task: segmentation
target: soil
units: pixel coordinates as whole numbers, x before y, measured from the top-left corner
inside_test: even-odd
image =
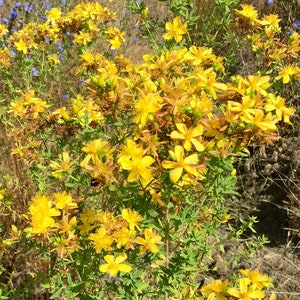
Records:
[[[257,150],[250,158],[240,161],[238,168],[238,188],[240,195],[237,200],[241,205],[243,217],[252,216],[257,217],[257,222],[254,227],[256,233],[248,232],[246,234],[249,239],[252,235],[260,236],[264,235],[268,238],[269,243],[256,253],[254,257],[246,262],[244,267],[253,268],[257,268],[262,272],[267,274],[273,278],[278,300],[296,300],[300,299],[300,192],[300,142],[299,138],[294,137],[292,138],[284,138],[274,147],[267,147],[261,156]]]

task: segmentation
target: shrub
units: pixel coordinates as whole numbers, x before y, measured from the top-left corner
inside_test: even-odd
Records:
[[[144,54],[142,64],[136,64],[116,52],[124,40],[124,33],[109,23],[115,19],[115,14],[97,2],[79,4],[67,12],[54,7],[46,13],[44,21],[23,23],[23,27],[14,32],[2,25],[1,83],[4,87],[2,106],[2,117],[15,169],[3,181],[1,209],[8,219],[3,226],[12,228],[2,236],[1,246],[5,264],[13,251],[21,265],[14,267],[22,276],[3,270],[1,290],[5,297],[28,299],[38,294],[47,299],[211,299],[239,299],[246,294],[253,299],[265,298],[264,289],[272,286],[270,278],[256,271],[242,270],[232,282],[217,280],[200,288],[201,277],[209,270],[209,262],[215,249],[224,250],[224,240],[240,234],[255,221],[244,222],[245,228],[234,229],[229,225],[227,235],[221,232],[231,218],[226,202],[227,195],[235,194],[235,158],[248,153],[247,147],[254,144],[272,143],[277,137],[278,126],[283,123],[289,124],[294,111],[276,91],[278,80],[288,83],[287,76],[299,74],[282,72],[274,77],[274,70],[245,76],[237,75],[227,79],[222,57],[215,55],[211,48],[185,44],[184,36],[188,34],[188,24],[178,16],[166,23],[165,41],[156,54]],[[273,28],[273,18],[260,20],[247,5],[236,13],[251,31]],[[293,53],[297,51],[298,35],[293,37]],[[30,264],[22,261],[23,256]]]

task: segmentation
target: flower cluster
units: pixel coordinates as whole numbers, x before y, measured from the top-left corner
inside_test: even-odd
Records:
[[[63,192],[54,194],[50,197],[38,194],[33,198],[29,208],[31,227],[26,228],[26,233],[32,236],[42,235],[50,241],[52,247],[52,251],[56,251],[61,257],[80,249],[78,235],[86,236],[86,240],[92,241],[93,246],[96,254],[112,252],[122,249],[127,251],[135,249],[139,245],[141,255],[147,252],[154,253],[159,252],[158,244],[161,244],[161,237],[151,228],[146,228],[142,230],[139,225],[144,220],[137,212],[130,209],[123,209],[120,215],[116,216],[112,213],[108,211],[104,211],[96,213],[90,209],[76,216],[78,209],[78,205],[69,193]],[[111,269],[110,264],[120,263],[125,260],[127,256],[123,253],[113,261],[113,255],[106,255],[104,258],[108,265],[100,265],[100,272],[107,272],[114,276],[120,271],[126,272],[131,270],[128,266],[120,265]],[[122,257],[125,259],[118,258]]]
[[[31,22],[27,24],[22,28],[16,31],[6,38],[8,31],[5,26],[1,24],[0,29],[0,42],[3,46],[0,53],[0,66],[8,67],[12,58],[11,52],[14,51],[24,55],[33,54],[38,49],[46,50],[52,47],[52,45],[57,45],[58,55],[63,50],[61,46],[63,40],[69,40],[69,44],[74,43],[79,46],[86,46],[101,35],[105,39],[110,43],[111,49],[115,50],[119,48],[124,41],[124,33],[120,32],[118,28],[114,27],[108,27],[105,31],[105,27],[107,23],[115,20],[115,14],[98,3],[81,3],[75,6],[74,9],[65,14],[57,7],[48,10],[45,15],[46,21],[42,23]],[[58,61],[50,55],[48,58],[58,64]]]
[[[94,215],[92,211],[88,211],[80,215],[80,220],[82,224],[78,226],[81,234],[89,234],[87,239],[92,240],[96,253],[100,253],[103,251],[111,251],[123,248],[127,250],[136,248],[136,244],[140,245],[140,253],[143,254],[148,251],[156,254],[159,250],[158,245],[162,238],[156,234],[154,230],[150,228],[140,229],[139,224],[143,219],[137,212],[129,209],[122,209],[121,215],[115,217],[111,212],[105,211]],[[92,229],[96,229],[96,233],[89,233]],[[141,236],[137,236],[137,231],[141,233]]]
[[[194,299],[198,300],[211,299],[219,299],[224,300],[235,299],[239,300],[250,299],[276,300],[276,296],[273,292],[270,297],[267,297],[264,290],[273,287],[272,279],[260,273],[257,269],[253,271],[246,269],[242,269],[238,275],[238,277],[235,281],[235,284],[227,280],[223,281],[218,279],[219,280],[214,280],[208,284],[205,285],[199,289],[194,289],[186,285],[181,294],[183,299]]]
[[[52,116],[57,118],[57,122],[60,124],[67,122],[71,123],[72,121],[78,124],[82,127],[86,126],[93,122],[99,124],[104,119],[99,105],[91,98],[84,98],[83,95],[78,94],[76,97],[70,99],[71,106],[67,108],[64,106],[59,108],[52,112]]]
[[[22,97],[15,100],[11,102],[11,110],[9,111],[14,117],[18,117],[24,119],[35,119],[39,118],[40,114],[44,112],[50,106],[46,103],[47,102],[41,99],[42,98],[35,97],[35,90],[31,90],[23,94]]]
[[[77,202],[73,199],[71,195],[64,192],[54,194],[50,197],[45,195],[38,194],[33,198],[29,207],[31,227],[26,228],[27,233],[32,236],[39,235],[45,236],[50,242],[54,251],[56,251],[61,258],[68,253],[73,253],[78,247],[77,241],[78,237],[75,232],[77,222],[76,213],[78,206]]]
[[[259,53],[265,57],[267,65],[272,63],[270,62],[279,62],[283,60],[290,60],[298,57],[298,53],[300,50],[300,40],[298,32],[293,32],[288,38],[286,43],[283,43],[277,36],[282,31],[279,24],[280,20],[277,15],[267,15],[260,18],[258,17],[258,13],[254,6],[248,5],[242,5],[242,10],[235,10],[237,15],[236,24],[237,28],[239,28],[243,34],[246,34],[246,39],[251,43],[253,51]]]
[[[85,96],[78,94],[70,100],[68,106],[63,106],[53,111],[50,118],[56,124],[70,126],[75,130],[79,127],[83,128],[115,123],[123,124],[123,119],[128,121],[123,130],[123,136],[132,136],[123,143],[117,143],[119,132],[108,129],[100,134],[101,138],[89,141],[81,151],[86,154],[79,166],[86,170],[91,177],[109,182],[119,182],[122,178],[113,175],[114,170],[123,169],[128,183],[140,183],[143,188],[160,190],[161,186],[159,181],[154,181],[154,177],[162,176],[165,170],[169,170],[170,181],[179,186],[198,184],[205,178],[207,160],[212,155],[226,157],[245,149],[254,141],[259,143],[270,142],[275,138],[277,123],[282,121],[289,124],[295,109],[285,106],[285,99],[269,91],[272,85],[271,76],[251,75],[245,78],[241,76],[232,77],[231,81],[226,83],[221,81],[221,75],[223,70],[222,59],[212,54],[211,49],[193,47],[167,51],[159,55],[145,55],[142,65],[136,65],[122,57],[116,57],[113,63],[99,55],[90,60],[88,51],[82,58],[86,61],[85,70],[87,78],[87,90]],[[21,100],[13,102],[11,112],[18,118],[27,116],[29,103],[34,118],[48,107],[38,98],[33,98],[35,92],[31,91],[29,100]],[[55,176],[62,173],[60,163],[51,163]],[[38,104],[33,106],[33,99]]]

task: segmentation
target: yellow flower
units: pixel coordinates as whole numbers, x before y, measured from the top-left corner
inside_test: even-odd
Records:
[[[6,189],[0,189],[0,201],[3,199],[6,193]]]
[[[133,157],[141,157],[144,155],[145,151],[143,148],[139,147],[138,146],[134,141],[128,139],[127,141],[126,139],[126,145],[123,146],[123,149],[119,156],[118,162],[121,166],[124,159],[125,161],[130,159]]]
[[[276,300],[276,294],[274,293],[272,293],[270,297],[265,300]]]
[[[258,13],[254,6],[250,5],[240,5],[242,6],[242,10],[239,10],[235,9],[235,13],[239,16],[244,18],[249,19],[252,21],[258,21]]]
[[[196,128],[192,128],[188,129],[185,124],[181,123],[176,123],[176,128],[177,126],[178,131],[172,131],[170,135],[172,139],[177,140],[183,140],[184,142],[183,147],[184,145],[185,150],[190,151],[193,143],[194,147],[195,146],[196,150],[202,152],[206,148],[202,145],[200,141],[196,139],[196,137],[200,137],[203,133],[203,129],[202,125],[197,126]]]
[[[227,298],[221,293],[224,293],[225,290],[228,285],[228,281],[221,282],[223,281],[219,280],[213,280],[212,282],[206,285],[201,288],[201,292],[203,295],[204,296],[208,296],[207,300],[208,299],[226,300]]]
[[[156,245],[161,242],[161,237],[153,232],[152,229],[146,228],[144,231],[144,236],[145,238],[138,237],[135,239],[136,243],[141,245],[140,252],[142,254],[143,254],[147,251],[149,251],[153,253],[157,253],[159,250],[158,246]]]
[[[181,296],[182,296],[180,299],[190,300],[195,299],[199,300],[201,298],[193,298],[195,297],[195,293],[197,289],[196,287],[195,289],[188,285],[185,285],[181,292]],[[171,300],[174,300],[174,298],[171,298]]]
[[[122,247],[127,245],[127,244],[130,240],[131,235],[131,231],[127,228],[123,227],[122,228],[113,234],[114,239],[115,239],[117,244],[117,248],[120,249]]]
[[[167,30],[167,33],[162,37],[166,40],[169,40],[174,38],[177,43],[181,41],[182,39],[182,35],[186,34],[187,32],[187,23],[183,24],[182,23],[179,16],[178,16],[173,19],[173,23],[167,22],[165,26]]]
[[[250,114],[244,115],[246,116],[241,117],[242,120],[249,124],[252,124],[260,128],[264,131],[265,131],[269,130],[274,131],[277,129],[276,124],[277,121],[269,112],[266,116],[263,111],[259,109],[253,109]]]
[[[111,50],[117,50],[119,49],[121,45],[121,41],[119,36],[118,36],[114,37],[115,38],[109,40],[109,41],[111,45]]]
[[[95,223],[97,219],[97,217],[94,212],[93,210],[88,210],[83,213],[81,213],[79,219],[82,223],[82,225],[78,225],[77,227],[80,231],[80,234],[86,234],[88,233],[95,228],[95,225],[92,224]]]
[[[33,228],[32,233],[40,234],[41,233],[46,233],[48,228],[54,227],[56,226],[55,221],[52,217],[59,216],[60,212],[56,209],[52,207],[52,201],[45,196],[41,195],[36,195],[33,199],[31,204],[29,208],[29,210],[31,214],[31,223]]]
[[[161,106],[162,98],[154,93],[150,93],[145,95],[143,94],[142,93],[141,98],[138,99],[134,105],[135,110],[134,111],[135,117],[133,118],[133,122],[141,125],[142,126],[146,125],[147,121],[149,120],[153,120],[154,118],[154,113],[160,110]]]
[[[58,223],[58,228],[61,230],[58,232],[68,234],[69,236],[74,234],[75,227],[77,224],[77,219],[74,215],[73,217],[69,219],[69,215],[67,214],[63,214],[62,218],[59,224]]]
[[[89,65],[93,65],[93,64],[95,61],[95,55],[91,54],[93,53],[88,52],[84,52],[80,55],[81,61],[82,59],[83,64],[89,66]]]
[[[228,294],[235,297],[238,300],[243,300],[260,299],[264,298],[265,295],[263,291],[259,290],[258,290],[253,286],[250,284],[251,280],[247,278],[240,278],[239,280],[238,278],[239,288],[229,288],[227,291]]]
[[[108,39],[111,44],[111,49],[113,50],[117,50],[121,45],[121,43],[125,41],[124,36],[125,33],[120,31],[117,27],[111,27],[104,33],[107,35]]]
[[[61,17],[62,13],[60,9],[55,7],[56,8],[52,8],[47,14],[48,19],[52,22],[55,22],[61,19]]]
[[[286,84],[290,82],[290,78],[295,75],[300,78],[300,68],[295,66],[289,65],[288,65],[283,68],[282,68],[277,77],[275,77],[275,80],[279,80],[282,79],[283,83]]]
[[[16,143],[15,146],[16,147],[13,147],[11,151],[11,155],[19,155],[20,157],[24,157],[25,155],[25,151],[26,151],[24,147],[24,145],[23,147],[20,143]]]
[[[157,191],[154,189],[150,188],[149,191],[151,195],[152,199],[152,201],[156,204],[157,204],[161,207],[166,207],[166,205],[163,200],[161,194],[161,192]]]
[[[34,98],[35,92],[34,90],[31,90],[26,93],[23,93],[22,97],[11,103],[11,105],[12,109],[8,112],[14,114],[14,116],[23,117],[28,117],[35,118],[35,119],[39,117],[39,113],[41,113],[45,112],[45,109],[49,107],[46,102],[39,98],[35,97]]]
[[[251,283],[254,288],[260,289],[273,287],[272,280],[272,279],[267,276],[260,273],[259,270],[250,271],[249,269],[244,269],[246,270],[240,270],[240,273],[247,277],[249,280],[250,278]]]
[[[11,63],[12,54],[8,48],[4,47],[1,49],[0,50],[0,66],[8,67],[12,64]]]
[[[25,53],[25,56],[28,52],[28,49],[27,44],[22,40],[24,39],[20,39],[19,42],[15,42],[15,46],[18,51],[22,51],[24,55]]]
[[[172,161],[164,160],[162,163],[163,168],[169,169],[173,169],[170,173],[170,179],[175,183],[179,180],[182,175],[184,169],[187,173],[188,173],[196,177],[200,175],[196,169],[195,167],[198,163],[199,159],[197,154],[193,154],[189,156],[185,157],[184,156],[184,150],[182,146],[175,146],[175,151],[169,151],[171,158],[176,161]]]
[[[100,159],[96,159],[95,163],[92,165],[87,165],[83,167],[88,171],[88,173],[91,177],[95,179],[114,180],[113,167],[112,169],[111,161],[107,160],[104,164]]]
[[[279,96],[275,96],[274,94],[268,94],[267,102],[265,106],[265,110],[266,112],[275,111],[276,115],[279,120],[282,120],[282,117],[283,111],[285,107],[285,99]]]
[[[217,99],[217,92],[227,90],[227,85],[223,83],[219,82],[216,81],[217,74],[213,71],[213,68],[209,68],[205,69],[201,66],[197,66],[194,73],[189,77],[187,78],[193,81],[191,88],[195,88],[195,92],[199,92],[204,90],[208,93],[215,99]]]
[[[87,24],[89,31],[96,33],[100,31],[100,30],[95,23],[95,22],[89,20],[88,22],[87,20]]]
[[[52,64],[58,65],[59,63],[60,65],[60,60],[58,59],[58,55],[56,54],[52,54],[54,55],[49,55],[48,57],[48,61]]]
[[[87,234],[91,231],[96,227],[95,225],[91,225],[87,220],[83,220],[81,225],[77,225],[77,227],[80,231],[80,234],[83,235]]]
[[[279,24],[281,20],[279,19],[278,15],[272,14],[268,14],[270,15],[266,15],[262,17],[263,25],[271,26],[276,29],[276,28],[280,28]]]
[[[104,142],[100,139],[96,139],[98,140],[94,140],[81,149],[83,150],[82,151],[88,154],[80,164],[81,167],[85,167],[89,162],[91,159],[94,165],[99,158],[99,154],[102,157],[106,155],[107,151],[106,145],[107,147],[108,143],[109,142]]]
[[[2,24],[0,24],[0,38],[2,38],[8,31],[4,25]]]
[[[251,96],[243,96],[241,102],[232,101],[228,101],[228,108],[230,111],[237,112],[246,113],[244,112],[250,109],[251,112],[251,108],[254,108],[255,104],[255,99],[250,97]]]
[[[113,213],[108,211],[102,211],[97,214],[97,220],[101,225],[102,226],[108,230],[106,231],[112,232],[117,228],[119,228],[119,220],[115,217]]]
[[[53,241],[53,246],[56,246],[50,251],[56,251],[59,257],[61,258],[66,257],[71,253],[72,253],[77,249],[79,248],[77,244],[77,236],[72,233],[68,233],[68,238],[60,237],[56,237],[54,243]]]
[[[198,117],[207,116],[210,120],[212,116],[213,107],[213,103],[211,97],[210,97],[203,91],[201,91],[201,95],[197,95],[193,94],[190,100],[190,102],[189,104],[192,110],[193,114],[194,114]]]
[[[65,123],[65,121],[69,121],[71,118],[68,111],[67,111],[66,107],[62,107],[62,108],[57,109],[51,113],[53,114],[51,115],[57,115],[58,117],[58,123],[61,124]]]
[[[145,18],[148,16],[149,11],[149,7],[146,7],[142,12],[142,17]]]
[[[77,34],[78,33],[74,34],[74,39],[75,43],[79,44],[80,45],[85,45],[91,41],[92,40],[92,36],[89,33],[81,31]]]
[[[270,15],[264,16],[258,23],[263,26],[264,26],[264,30],[269,40],[271,40],[274,38],[275,34],[281,32],[281,28],[279,24],[280,20],[277,15],[271,14]]]
[[[108,263],[106,264],[104,264],[99,267],[99,270],[104,273],[108,273],[113,276],[115,276],[119,273],[117,272],[122,272],[127,273],[125,272],[130,272],[132,268],[128,265],[124,264],[121,263],[123,262],[127,259],[127,255],[124,253],[119,254],[115,259],[113,255],[108,255],[104,256],[104,260]]]
[[[284,107],[282,110],[283,115],[283,119],[284,123],[286,123],[290,125],[292,125],[291,120],[290,122],[290,117],[294,115],[295,111],[296,111],[295,108],[291,107],[293,108]]]
[[[78,207],[76,203],[71,200],[73,200],[71,195],[68,195],[65,191],[61,193],[55,193],[54,196],[55,201],[56,199],[56,203],[55,205],[57,209],[70,209]]]
[[[106,229],[101,227],[101,228],[98,229],[97,233],[92,233],[89,235],[89,239],[93,241],[96,252],[97,253],[101,253],[102,250],[106,250],[107,251],[112,250],[112,248],[111,246],[114,241],[114,239],[112,236],[108,235],[107,236],[107,231]]]
[[[146,156],[142,157],[138,156],[134,157],[130,158],[132,159],[125,160],[121,160],[120,164],[123,170],[129,170],[130,172],[128,176],[127,181],[130,182],[140,181],[143,187],[147,186],[151,181],[153,177],[151,173],[151,169],[148,167],[153,164],[155,160],[150,156]]]
[[[124,32],[120,32],[120,30],[116,27],[110,27],[110,29],[109,27],[107,31],[104,32],[108,35],[108,36],[112,38],[116,36],[119,36],[122,41],[125,41],[124,37],[125,33]]]
[[[122,209],[122,218],[128,222],[130,231],[133,232],[134,232],[135,227],[139,228],[138,227],[138,223],[139,223],[143,220],[141,216],[135,211],[133,211],[129,209]]]
[[[247,91],[248,95],[252,96],[255,93],[253,92],[257,92],[263,95],[263,96],[267,96],[267,89],[272,85],[268,82],[270,81],[270,76],[259,76],[249,75],[246,81],[245,80],[246,85],[248,85]]]
[[[192,46],[188,49],[190,50],[184,55],[185,59],[186,59],[194,66],[200,65],[207,62],[213,58],[214,58],[214,55],[212,53],[212,48],[209,48]]]
[[[68,153],[64,151],[63,153],[59,155],[59,162],[52,161],[51,160],[49,165],[52,170],[55,170],[50,174],[55,177],[59,179],[63,179],[62,178],[63,173],[67,173],[71,171],[73,163],[72,161],[70,164],[70,157]]]
[[[83,213],[81,213],[79,218],[82,222],[86,221],[90,223],[92,223],[96,222],[97,218],[97,216],[93,210],[87,210]]]

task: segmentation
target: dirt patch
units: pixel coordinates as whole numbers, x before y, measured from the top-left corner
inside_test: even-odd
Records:
[[[287,245],[286,246],[276,247],[264,247],[261,251],[257,253],[255,257],[249,261],[246,265],[246,267],[251,268],[258,268],[262,272],[269,275],[273,278],[274,286],[274,291],[276,292],[278,300],[300,300],[300,265],[299,256],[295,252],[295,248]]]
[[[275,289],[279,300],[293,300],[300,299],[300,215],[299,211],[300,205],[300,155],[299,150],[300,142],[298,138],[284,138],[274,147],[265,147],[261,153],[255,149],[254,154],[249,158],[240,161],[238,168],[238,188],[240,195],[236,201],[241,204],[242,216],[256,216],[258,221],[254,227],[257,233],[249,232],[246,233],[246,237],[262,235],[267,237],[270,243],[255,254],[254,258],[245,262],[245,266],[249,268],[256,268],[272,277],[275,284]]]

